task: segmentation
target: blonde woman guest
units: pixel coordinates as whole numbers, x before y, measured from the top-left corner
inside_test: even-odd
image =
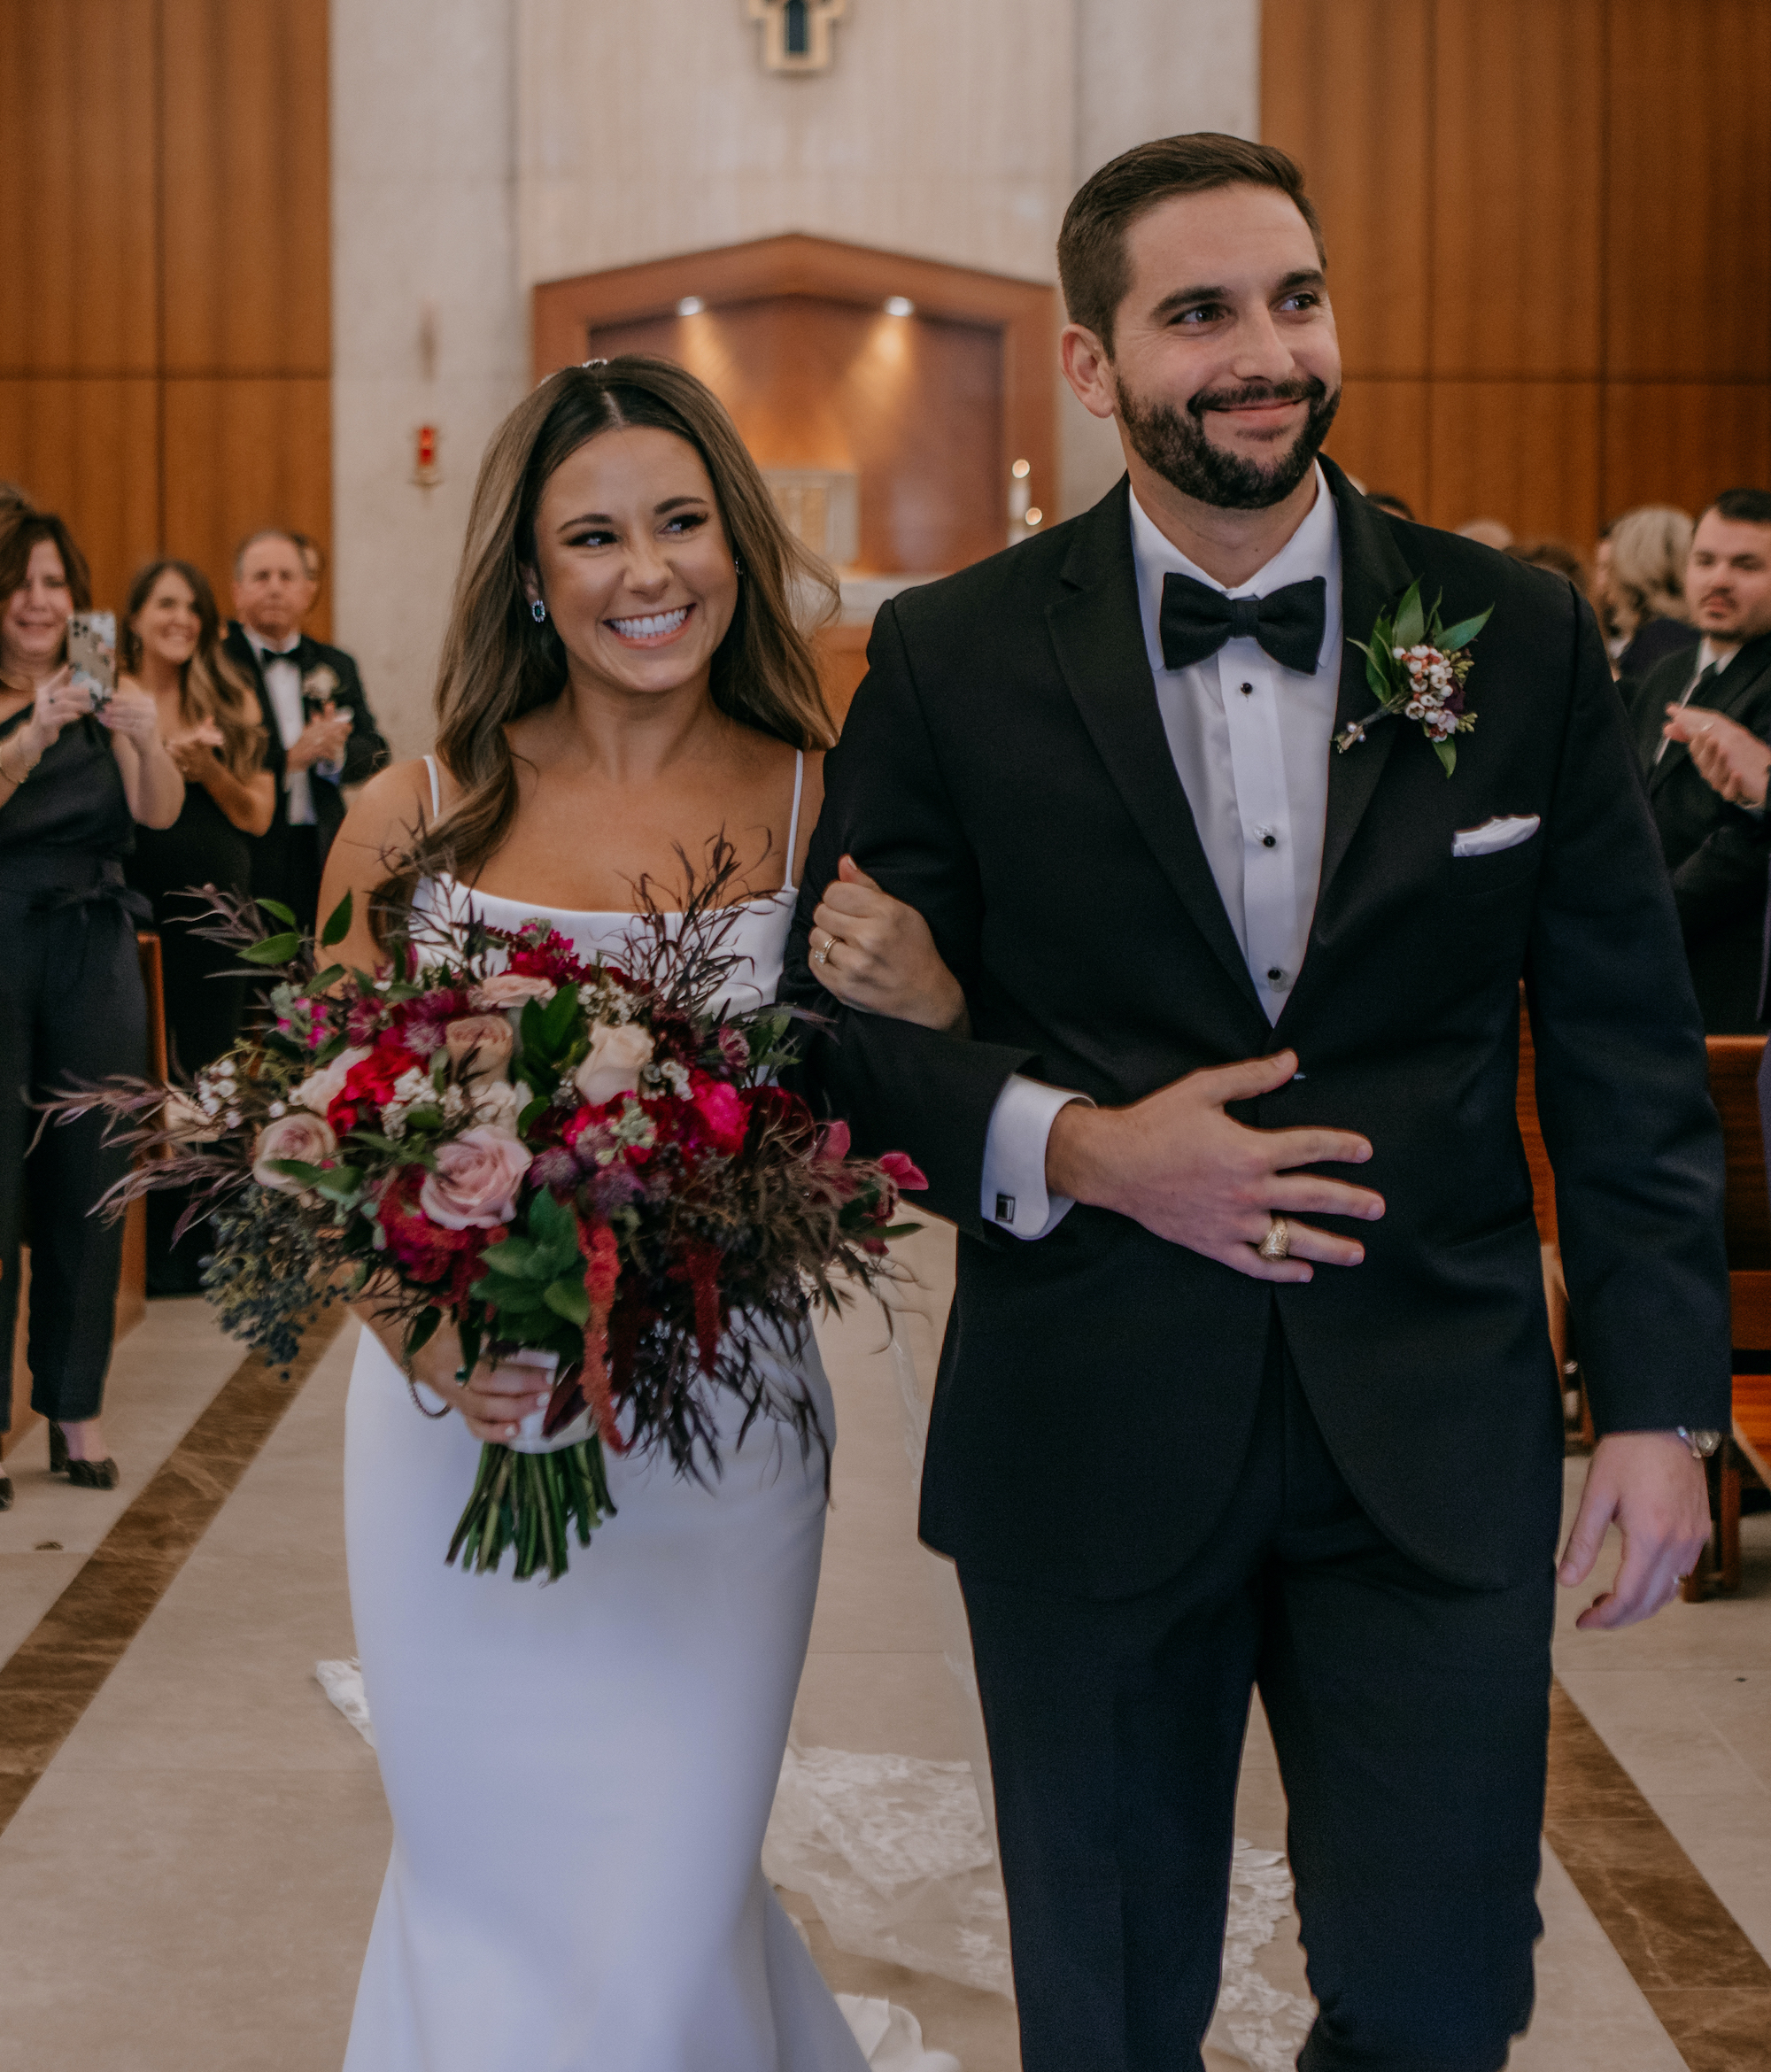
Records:
[[[52,514],[19,509],[0,519],[0,1347],[13,1344],[21,1238],[28,1217],[33,1272],[28,1341],[33,1407],[50,1421],[51,1464],[82,1487],[115,1488],[119,1477],[98,1422],[121,1262],[122,1229],[89,1213],[128,1165],[128,1152],[104,1146],[98,1117],[49,1132],[27,1157],[35,1119],[28,1106],[66,1081],[145,1069],[145,1007],[135,940],[135,918],[143,904],[126,885],[123,865],[138,827],[166,828],[177,817],[184,785],[159,737],[158,707],[143,691],[123,685],[97,716],[87,691],[76,689],[65,660],[67,618],[91,603],[88,566],[66,523]],[[9,1482],[0,1486],[0,1508],[12,1500]]]
[[[1620,645],[1614,651],[1615,673],[1632,688],[1668,656],[1695,646],[1699,635],[1691,624],[1684,594],[1685,570],[1694,527],[1688,514],[1674,506],[1647,506],[1628,512],[1608,527],[1600,567],[1602,615]]]
[[[742,2072],[862,2072],[862,2054],[760,1869],[760,1853],[808,1639],[824,1530],[824,1460],[762,1419],[738,1443],[742,1409],[734,1397],[716,1413],[723,1470],[702,1483],[631,1456],[608,1463],[616,1513],[561,1581],[543,1589],[446,1568],[440,1556],[473,1481],[481,1441],[505,1436],[538,1402],[532,1369],[458,1369],[460,1345],[442,1332],[410,1364],[435,1423],[413,1408],[398,1329],[369,1304],[352,1379],[346,1438],[346,1517],[353,1617],[396,1839],[355,2006],[348,2072],[588,2072],[594,2067]],[[386,884],[421,910],[473,908],[506,927],[541,915],[587,955],[622,945],[641,878],[669,885],[723,832],[746,861],[741,998],[774,997],[832,728],[792,596],[831,586],[786,530],[722,405],[683,368],[635,355],[554,374],[505,421],[482,465],[439,674],[437,755],[387,769],[356,800],[330,854],[321,910],[352,891],[359,923],[339,954],[359,966],[378,958],[369,906]],[[813,1403],[824,1442],[833,1439],[828,1386],[813,1345],[796,1357],[759,1347]]]
[[[222,628],[211,585],[198,568],[164,558],[143,568],[132,584],[120,641],[126,683],[153,698],[162,737],[184,778],[183,807],[171,828],[142,832],[126,868],[129,882],[150,900],[161,947],[169,1046],[175,1071],[189,1076],[226,1051],[236,1038],[245,1005],[245,980],[227,975],[238,960],[194,932],[211,904],[203,887],[244,895],[251,883],[251,839],[266,832],[274,811],[273,778],[265,766],[266,735],[258,698],[221,648]],[[205,1239],[194,1230],[174,1247],[172,1233],[184,1202],[179,1194],[155,1194],[148,1201],[148,1287],[153,1295],[198,1293]]]

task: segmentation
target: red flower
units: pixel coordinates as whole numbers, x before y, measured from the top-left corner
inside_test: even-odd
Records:
[[[926,1190],[928,1184],[926,1178],[905,1153],[893,1151],[883,1154],[878,1162],[881,1168],[893,1180],[901,1192]]]
[[[369,1057],[352,1068],[339,1094],[328,1107],[327,1120],[341,1138],[365,1120],[377,1120],[380,1109],[389,1098],[398,1079],[421,1064],[418,1057],[397,1040],[384,1038]]]
[[[698,1078],[692,1090],[692,1102],[716,1151],[728,1156],[736,1154],[743,1145],[748,1122],[748,1107],[737,1089],[727,1083]]]

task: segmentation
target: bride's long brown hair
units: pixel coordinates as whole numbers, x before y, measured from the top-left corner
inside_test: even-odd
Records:
[[[518,805],[518,778],[505,729],[514,719],[554,700],[568,684],[566,651],[551,620],[537,624],[522,587],[523,571],[536,567],[535,521],[547,480],[575,451],[602,432],[623,428],[661,428],[687,441],[706,464],[729,542],[742,570],[735,615],[712,661],[711,693],[715,706],[735,719],[800,749],[831,746],[837,734],[819,681],[808,632],[833,615],[839,593],[832,576],[789,530],[724,407],[704,384],[679,366],[650,356],[627,355],[554,373],[508,415],[490,443],[476,483],[436,691],[438,755],[462,791],[443,825],[422,825],[377,899],[401,906],[421,877],[445,871],[468,884],[508,837]]]

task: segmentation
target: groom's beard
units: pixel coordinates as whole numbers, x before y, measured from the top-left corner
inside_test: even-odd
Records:
[[[1189,399],[1183,412],[1166,401],[1143,403],[1115,377],[1120,417],[1134,452],[1179,491],[1208,505],[1226,509],[1264,509],[1282,501],[1300,483],[1314,462],[1339,408],[1341,390],[1328,391],[1320,378],[1311,376],[1280,384],[1252,383],[1233,390],[1203,391]],[[1264,465],[1216,447],[1208,437],[1205,417],[1214,409],[1273,400],[1303,400],[1309,405],[1306,417],[1289,449]]]

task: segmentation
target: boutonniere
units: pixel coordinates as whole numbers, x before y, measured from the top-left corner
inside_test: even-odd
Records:
[[[322,663],[307,671],[301,679],[301,688],[304,698],[322,705],[330,700],[340,683],[336,673],[328,665]]]
[[[1366,656],[1366,680],[1378,701],[1378,708],[1336,736],[1335,746],[1342,754],[1364,739],[1367,728],[1388,715],[1418,721],[1449,777],[1456,764],[1455,735],[1473,731],[1477,715],[1467,706],[1464,685],[1473,662],[1469,647],[1491,615],[1493,606],[1448,628],[1441,626],[1438,599],[1430,609],[1423,607],[1418,578],[1390,612],[1377,618],[1369,640],[1352,643]]]

